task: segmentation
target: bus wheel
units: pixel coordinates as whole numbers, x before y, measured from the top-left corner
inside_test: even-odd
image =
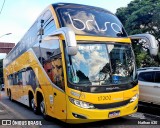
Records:
[[[31,109],[32,108],[33,111],[35,107],[34,99],[35,98],[31,99],[30,104]]]
[[[40,104],[40,110],[44,119],[47,120],[49,119],[48,115],[46,113],[45,104],[43,100],[42,100]]]
[[[11,91],[9,89],[8,97],[9,95],[9,100],[12,101],[13,101]]]
[[[39,112],[36,106],[35,107],[34,97],[31,101],[31,107],[33,111],[35,114],[39,114]]]

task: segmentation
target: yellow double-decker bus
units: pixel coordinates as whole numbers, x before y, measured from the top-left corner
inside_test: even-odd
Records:
[[[114,118],[131,114],[137,112],[138,99],[139,91],[137,81],[137,77],[135,61],[130,39],[127,35],[121,23],[115,15],[108,11],[102,8],[76,4],[66,3],[58,3],[51,5],[44,10],[24,36],[11,51],[4,60],[4,74],[6,90],[5,90],[10,100],[15,100],[32,108],[35,113],[41,113],[45,119],[48,115],[50,116],[59,119],[68,123],[82,123]],[[152,41],[150,51],[156,54],[156,47]]]

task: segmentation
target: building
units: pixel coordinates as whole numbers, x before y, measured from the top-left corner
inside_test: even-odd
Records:
[[[15,43],[1,42],[0,43],[0,53],[7,53],[8,54],[12,49],[15,45]]]

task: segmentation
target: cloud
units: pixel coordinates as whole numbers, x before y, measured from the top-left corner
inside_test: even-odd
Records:
[[[73,64],[76,69],[76,70],[80,70],[87,76],[88,76],[90,81],[95,81],[97,77],[98,80],[98,75],[100,71],[108,62],[109,64],[109,61],[105,44],[102,45],[94,44],[90,45],[85,45],[87,46],[82,45],[80,47],[82,48],[82,46],[84,47],[84,49],[79,50],[77,54],[76,55],[72,57]],[[95,50],[92,48],[95,47],[96,47],[97,46],[102,50]],[[92,45],[93,47],[91,47]],[[104,52],[105,50],[106,52]]]
[[[91,51],[90,58],[92,59],[90,59],[88,64],[90,68],[89,73],[89,77],[91,81],[96,80],[94,79],[98,77],[97,76],[100,71],[101,69],[102,71],[102,68],[110,61],[107,59],[107,55],[104,55],[99,52],[95,51],[93,51],[92,53]]]
[[[78,70],[80,70],[80,65],[81,63],[86,64],[87,62],[84,57],[84,54],[82,54],[78,51],[76,55],[77,56],[73,56],[73,62]]]

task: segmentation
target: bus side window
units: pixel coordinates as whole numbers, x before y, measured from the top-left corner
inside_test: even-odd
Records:
[[[13,85],[18,85],[18,77],[16,72],[14,75],[13,73]]]
[[[41,47],[42,53],[45,53],[46,51],[47,58],[46,56],[46,61],[45,61],[43,66],[45,71],[46,71],[47,74],[50,79],[55,85],[64,90],[64,81],[63,83],[64,79],[63,76],[62,61],[61,56],[60,45],[59,40],[49,40],[51,41],[47,41],[43,44],[47,44]],[[51,47],[48,47],[49,46]],[[47,49],[49,50],[46,50]]]
[[[64,90],[64,80],[63,75],[62,62],[61,55],[58,55],[60,56],[56,58],[51,61],[53,66],[54,67],[56,67],[52,69],[53,75],[54,73],[53,77],[53,81],[52,81],[55,85]]]
[[[8,79],[9,85],[13,85],[13,75],[12,74],[8,76]]]
[[[55,30],[56,30],[56,26],[52,15],[50,10],[48,10],[43,14],[42,18],[44,21],[44,27],[43,25],[44,32],[44,36],[45,36],[51,33]]]
[[[32,68],[28,68],[26,71],[26,84],[31,86],[34,91],[35,91],[36,87],[40,86],[39,85],[38,81],[34,72]]]
[[[22,80],[22,72],[21,71],[17,73],[18,78],[17,79],[18,85],[23,85]]]
[[[44,36],[51,34],[55,29],[56,31],[56,27],[53,19],[51,20],[50,20],[48,24],[45,26],[44,27]]]
[[[23,85],[26,85],[26,77],[25,79],[26,74],[25,76],[26,69],[23,69],[22,72],[22,81]]]

